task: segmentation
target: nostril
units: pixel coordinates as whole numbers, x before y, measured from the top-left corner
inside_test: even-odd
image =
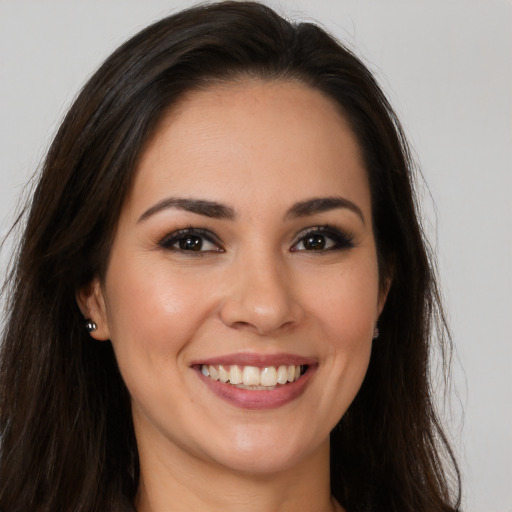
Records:
[[[282,297],[280,299],[272,298],[271,294],[263,295],[250,290],[246,294],[238,293],[221,302],[219,310],[220,319],[225,325],[238,330],[249,330],[262,335],[266,335],[289,329],[301,321],[304,312],[298,302],[290,298]]]
[[[246,329],[251,328],[251,324],[249,322],[241,321],[237,321],[232,324],[232,327],[236,329]]]

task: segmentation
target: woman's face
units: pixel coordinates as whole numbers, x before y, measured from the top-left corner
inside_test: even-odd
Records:
[[[119,367],[132,398],[133,417],[141,460],[197,460],[249,472],[272,472],[327,458],[329,433],[345,412],[360,387],[369,363],[373,329],[383,304],[372,224],[369,188],[357,141],[333,102],[316,91],[298,83],[249,81],[190,93],[170,112],[144,153],[120,217],[105,278],[84,301],[99,327],[94,337],[112,340]]]

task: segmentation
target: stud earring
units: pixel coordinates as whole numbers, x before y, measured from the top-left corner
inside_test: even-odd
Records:
[[[379,330],[377,326],[375,326],[374,329],[373,334],[373,338],[374,340],[378,338],[379,336]]]
[[[85,322],[85,327],[86,331],[90,334],[95,331],[97,330],[97,324],[92,321],[93,320],[87,319]]]

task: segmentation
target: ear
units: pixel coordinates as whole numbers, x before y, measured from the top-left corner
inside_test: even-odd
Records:
[[[77,304],[84,318],[93,321],[98,328],[89,335],[97,340],[106,340],[110,339],[110,333],[108,323],[108,318],[106,304],[104,295],[99,278],[96,277],[87,285],[77,290],[76,295]]]

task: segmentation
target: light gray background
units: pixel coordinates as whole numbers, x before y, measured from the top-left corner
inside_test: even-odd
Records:
[[[372,0],[268,1],[271,5],[294,17],[316,19],[355,49],[377,75],[402,120],[420,162],[434,202],[430,198],[426,187],[422,187],[427,228],[439,253],[442,284],[457,349],[453,367],[455,390],[450,401],[454,412],[446,415],[461,465],[465,487],[465,510],[472,512],[512,512],[512,112],[512,5],[510,1],[434,0]],[[6,233],[21,187],[38,165],[61,118],[83,82],[114,48],[149,22],[193,2],[170,0],[88,0],[0,0],[0,235]]]

